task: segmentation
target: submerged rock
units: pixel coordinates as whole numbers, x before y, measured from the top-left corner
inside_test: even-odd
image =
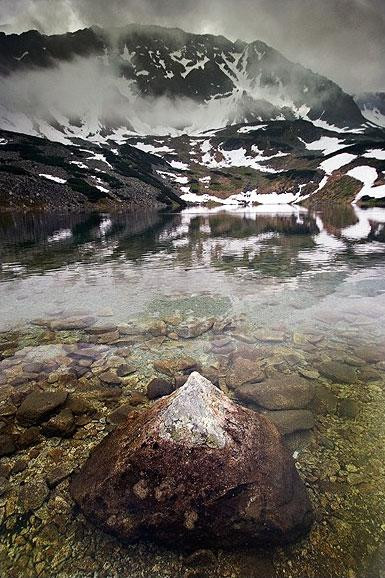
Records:
[[[352,367],[344,363],[336,361],[330,361],[324,363],[320,365],[319,369],[322,375],[337,383],[344,383],[351,384],[357,382],[357,375],[356,370]]]
[[[154,378],[147,384],[147,397],[152,400],[168,395],[173,392],[173,386],[169,381],[159,378]]]
[[[14,453],[16,449],[15,446],[12,436],[8,435],[0,435],[0,457],[2,457]]]
[[[156,360],[153,365],[155,370],[166,375],[173,376],[177,373],[181,372],[186,373],[190,373],[194,370],[198,368],[198,364],[193,358],[189,357],[182,357],[178,358],[169,358]]]
[[[314,416],[310,410],[297,409],[293,410],[268,411],[263,414],[274,423],[282,435],[288,435],[298,431],[308,430],[313,428],[315,424]]]
[[[200,320],[194,319],[185,321],[184,323],[180,325],[176,328],[176,332],[178,336],[184,339],[188,339],[197,337],[209,331],[213,327],[215,320],[214,318],[204,320]]]
[[[305,488],[275,426],[263,416],[234,403],[209,381],[194,371],[183,387],[141,413],[129,415],[125,423],[102,441],[93,452],[79,473],[72,480],[70,490],[73,497],[86,516],[103,529],[127,541],[148,538],[175,545],[184,543],[223,546],[260,543],[277,543],[293,540],[309,529],[313,516]]]
[[[43,392],[33,392],[26,397],[19,408],[16,415],[19,422],[24,425],[35,424],[41,422],[45,417],[54,412],[65,403],[68,394],[64,391],[47,391]]]
[[[235,360],[231,369],[226,378],[226,383],[229,388],[234,389],[238,388],[244,384],[254,384],[263,381],[265,376],[262,370],[255,362],[245,358],[240,357]]]
[[[248,402],[270,410],[299,409],[307,407],[313,398],[314,392],[314,388],[308,381],[301,378],[288,376],[278,378],[270,378],[258,384],[244,384],[236,390],[237,397],[244,402]]]

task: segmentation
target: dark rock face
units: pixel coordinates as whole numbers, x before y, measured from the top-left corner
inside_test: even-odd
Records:
[[[82,152],[77,147],[0,129],[0,138],[3,142],[0,152],[0,206],[5,208],[32,207],[47,209],[73,209],[123,206],[128,207],[148,207],[159,208],[175,205],[184,207],[185,203],[179,196],[174,188],[157,174],[155,167],[169,169],[170,165],[159,157],[155,157],[126,144],[122,146],[122,155],[118,157],[107,148],[103,149],[97,148],[97,152],[103,154],[110,165],[105,172],[105,163],[86,159],[88,153]],[[88,328],[92,322],[86,319],[53,322],[51,329],[58,330]],[[106,186],[103,191],[95,187],[92,178],[96,168],[100,170]],[[71,161],[73,153],[86,167],[80,175]],[[90,342],[103,343],[109,334],[90,334]],[[42,174],[48,174],[63,180],[58,182],[38,176]]]
[[[138,414],[129,415],[127,421],[106,438],[94,451],[79,473],[72,479],[70,489],[72,495],[86,517],[106,531],[128,541],[146,538],[176,545],[191,544],[231,547],[237,545],[263,543],[279,543],[293,540],[308,530],[313,518],[311,507],[303,484],[275,426],[263,416],[234,403],[210,382],[194,371],[183,387],[159,401],[151,408]]]

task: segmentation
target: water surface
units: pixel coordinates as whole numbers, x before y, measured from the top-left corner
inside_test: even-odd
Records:
[[[225,384],[235,354],[248,356],[252,347],[267,377],[292,375],[310,380],[323,395],[311,409],[315,419],[313,428],[295,431],[286,438],[316,510],[316,522],[309,536],[295,545],[271,551],[218,553],[218,566],[208,572],[214,576],[365,576],[369,566],[376,563],[376,549],[385,541],[385,470],[384,466],[385,448],[385,208],[331,207],[315,210],[286,206],[256,208],[191,208],[178,213],[141,212],[135,213],[50,215],[9,213],[0,216],[0,379],[4,392],[12,376],[20,377],[20,349],[30,358],[48,355],[46,345],[76,344],[88,340],[87,332],[46,330],[52,320],[81,319],[91,315],[97,325],[108,324],[130,334],[136,334],[126,328],[158,324],[210,319],[234,321],[235,327],[214,336],[210,331],[192,339],[181,339],[169,329],[167,335],[143,332],[130,342],[130,359],[138,370],[124,382],[121,399],[129,398],[131,387],[144,394],[156,360],[187,354],[220,375]],[[53,535],[50,518],[58,498],[68,500],[66,481],[57,487],[31,517],[16,508],[20,486],[43,474],[52,453],[62,452],[61,460],[80,465],[89,451],[109,429],[108,413],[118,402],[109,400],[89,422],[80,419],[72,439],[48,438],[40,443],[37,458],[27,453],[28,469],[12,473],[18,455],[4,458],[11,486],[0,500],[0,514],[5,522],[0,561],[12,576],[27,568],[26,575],[49,575],[51,565],[59,575],[185,576],[181,555],[150,546],[123,546],[72,515],[70,503]],[[13,385],[12,395],[17,397],[37,386],[32,374],[27,384]],[[104,346],[113,359],[122,343],[113,334]],[[224,337],[230,342],[228,355],[215,341]],[[22,536],[33,536],[34,547]],[[47,365],[55,372],[51,357]]]

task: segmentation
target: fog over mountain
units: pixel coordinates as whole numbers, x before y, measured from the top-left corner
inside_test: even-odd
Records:
[[[178,27],[191,32],[221,34],[233,40],[240,39],[248,42],[259,39],[278,49],[287,57],[331,78],[347,91],[355,94],[370,91],[382,91],[385,86],[385,4],[382,0],[270,0],[209,0],[167,0],[111,0],[107,3],[101,0],[1,0],[0,15],[0,29],[8,33],[36,29],[46,34],[61,33],[97,24],[103,28],[123,25],[132,22]]]
[[[355,102],[337,84],[286,58],[274,48],[258,40],[248,43],[241,41],[234,42],[222,36],[190,34],[179,29],[134,24],[123,27],[109,28],[92,27],[72,33],[48,36],[32,30],[18,35],[0,35],[0,128],[53,138],[45,128],[46,123],[66,134],[87,137],[93,134],[104,135],[114,130],[144,134],[168,134],[180,131],[192,134],[237,123],[302,118],[344,128],[360,127],[364,120]]]
[[[383,0],[272,0],[204,1],[112,0],[107,4],[98,0],[0,0],[0,203],[6,207],[31,206],[57,207],[101,206],[180,206],[186,203],[273,204],[325,201],[384,204],[385,193],[384,70],[385,45]]]

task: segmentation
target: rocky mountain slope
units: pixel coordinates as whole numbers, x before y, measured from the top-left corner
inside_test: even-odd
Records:
[[[116,149],[105,148],[88,143],[77,146],[68,146],[43,139],[0,130],[0,208],[38,208],[56,210],[91,208],[156,207],[160,208],[186,205],[173,187],[160,178],[156,170],[167,170],[172,167],[158,156],[153,156],[127,144]]]
[[[170,29],[153,26],[130,25],[122,28],[107,31],[96,27],[62,35],[48,36],[32,31],[17,35],[0,34],[0,71],[3,88],[15,81],[14,93],[2,95],[0,111],[0,127],[61,140],[79,135],[101,139],[107,135],[115,140],[131,131],[143,134],[192,133],[236,123],[303,118],[324,125],[357,128],[365,122],[357,105],[337,84],[287,59],[278,51],[258,40],[252,43],[232,42],[220,36],[190,34],[178,29]],[[75,94],[85,70],[90,70],[90,63],[98,68],[94,80],[100,99],[90,95],[83,110],[61,104],[59,94],[49,101],[49,94],[53,84],[65,82]],[[44,95],[49,104],[43,113],[32,101],[35,94],[33,84],[43,85],[46,78],[51,78]],[[25,76],[28,80],[28,92],[19,109],[15,104],[24,88],[22,81]],[[60,74],[50,77],[60,67]],[[68,75],[77,82],[68,81]]]
[[[210,131],[197,137],[185,136],[173,138],[133,137],[127,140],[130,144],[157,155],[170,162],[175,171],[157,171],[165,181],[173,181],[180,189],[184,200],[188,202],[233,204],[246,203],[276,204],[305,202],[314,204],[321,201],[371,203],[381,204],[385,194],[385,132],[379,128],[368,128],[350,132],[323,129],[303,120],[289,121],[285,120],[253,124],[234,125],[217,131]],[[179,161],[174,161],[176,154]]]
[[[366,204],[382,204],[385,197],[385,132],[379,125],[383,102],[381,94],[352,98],[331,81],[287,60],[283,55],[262,42],[232,42],[223,37],[185,33],[181,30],[149,26],[132,25],[108,31],[96,27],[62,35],[48,36],[32,31],[17,35],[0,34],[0,149],[0,206],[8,207],[70,208],[84,206],[182,206],[186,203],[311,203],[328,200]]]
[[[355,100],[359,107],[364,117],[373,122],[385,128],[385,92],[380,92],[372,93],[368,92],[356,96]]]

